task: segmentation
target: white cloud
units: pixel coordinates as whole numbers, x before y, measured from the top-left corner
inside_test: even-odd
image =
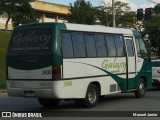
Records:
[[[150,4],[146,3],[142,5],[140,5],[140,8],[144,8],[142,9],[147,8],[153,7],[156,6],[152,3],[148,3]]]
[[[150,7],[154,7],[156,4],[160,3],[160,0],[148,0],[149,1],[142,5],[140,5],[140,8],[150,8]],[[150,1],[150,2],[149,2]]]

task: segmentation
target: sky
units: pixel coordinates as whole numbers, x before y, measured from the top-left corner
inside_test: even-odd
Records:
[[[156,5],[153,3],[148,1],[154,1],[156,3],[160,3],[160,0],[114,0],[116,1],[120,1],[129,3],[129,4],[131,8],[131,10],[136,11],[137,9],[142,8],[144,9],[148,7],[153,7]],[[70,3],[73,3],[77,0],[39,0],[42,1],[49,2],[59,4],[68,5],[68,7]],[[91,5],[97,6],[101,5],[101,1],[100,3],[101,0],[87,0],[85,1],[89,1],[93,4]],[[104,0],[108,3],[110,3],[113,1],[111,0]]]

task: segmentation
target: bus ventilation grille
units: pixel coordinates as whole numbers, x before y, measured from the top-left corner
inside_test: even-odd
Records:
[[[117,91],[121,91],[121,89],[119,85],[117,85]]]
[[[116,90],[116,84],[112,84],[111,86],[110,84],[110,92],[115,92]]]

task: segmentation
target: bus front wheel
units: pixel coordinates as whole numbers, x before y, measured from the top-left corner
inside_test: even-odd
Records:
[[[144,79],[140,78],[137,90],[135,92],[135,96],[138,98],[144,97],[145,95],[145,83]]]
[[[55,107],[59,104],[60,100],[56,99],[50,99],[42,98],[38,98],[38,102],[44,107]]]
[[[98,87],[94,84],[90,84],[88,87],[85,98],[84,99],[80,99],[76,100],[76,103],[80,106],[84,107],[88,107],[88,108],[96,106],[97,103],[99,99],[99,91]]]

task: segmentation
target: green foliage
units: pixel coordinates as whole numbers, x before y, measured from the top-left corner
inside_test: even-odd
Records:
[[[7,12],[8,18],[6,22],[6,29],[5,27],[6,31],[8,27],[8,23],[11,18],[12,18],[13,25],[16,26],[20,24],[28,23],[33,22],[35,22],[37,19],[36,15],[35,15],[31,6],[30,3],[34,1],[35,0],[0,0],[0,12],[1,14],[5,12],[6,14]]]
[[[157,52],[157,53],[160,57],[160,21],[159,23],[160,19],[160,15],[156,14],[154,15],[152,15],[151,19],[143,21],[143,27],[145,28],[143,32],[142,30],[142,34],[145,35],[143,36],[148,35],[148,38],[150,42],[150,45],[152,49],[152,51]]]
[[[97,9],[96,13],[98,21],[99,19],[99,24],[107,26],[112,26],[112,15],[110,10],[112,9],[110,8],[109,8],[102,6],[100,6],[95,9]]]
[[[134,24],[134,20],[136,15],[134,14],[136,13],[128,11],[132,8],[130,8],[128,3],[125,3],[120,1],[116,1],[115,3],[115,7],[116,17],[115,15],[116,19],[115,17],[116,21],[116,27],[121,27],[125,28],[126,27],[133,28]],[[112,7],[109,3],[107,4],[103,1],[105,0],[102,0],[102,3],[104,3],[103,6],[97,7],[97,17],[100,22],[100,24],[110,26],[112,26],[113,17],[112,16]]]
[[[157,4],[154,8],[154,10],[156,14],[160,14],[160,4]]]
[[[117,23],[116,23],[118,27],[127,28],[133,28],[134,27],[135,17],[136,16],[135,12],[126,12],[125,14],[120,16],[119,19],[116,20]]]
[[[96,11],[95,9],[90,2],[85,2],[85,0],[78,0],[76,1],[75,1],[73,5],[71,3],[70,6],[70,10],[71,14],[69,14],[68,22],[69,21],[71,23],[86,24],[95,24],[96,20],[96,14],[95,16]]]
[[[158,4],[153,8],[155,13],[156,14],[152,14],[151,18],[143,21],[143,25],[144,31],[143,29],[142,33],[145,37],[146,34],[148,37],[148,38],[152,52],[155,52],[159,57],[160,55],[160,21],[159,23],[160,19],[160,4]]]
[[[127,5],[129,5],[129,3],[125,3],[120,1],[116,1],[115,4],[115,10],[117,15],[121,15],[125,10],[125,12],[130,10],[131,8]]]
[[[16,8],[19,8],[17,9],[17,13],[12,17],[12,21],[14,26],[18,26],[20,24],[25,24],[35,22],[37,22],[37,17],[35,12],[33,8],[32,8],[30,3],[26,1],[23,2],[25,3],[20,6]]]
[[[133,27],[135,14],[136,13],[128,11],[132,8],[129,7],[129,3],[125,3],[120,1],[116,1],[118,2],[115,2],[115,6],[116,16],[116,26],[119,27],[124,27],[122,28],[128,27],[132,28]]]
[[[7,32],[0,32],[0,88],[5,88],[6,86],[6,55],[8,43],[10,36],[11,33]]]

